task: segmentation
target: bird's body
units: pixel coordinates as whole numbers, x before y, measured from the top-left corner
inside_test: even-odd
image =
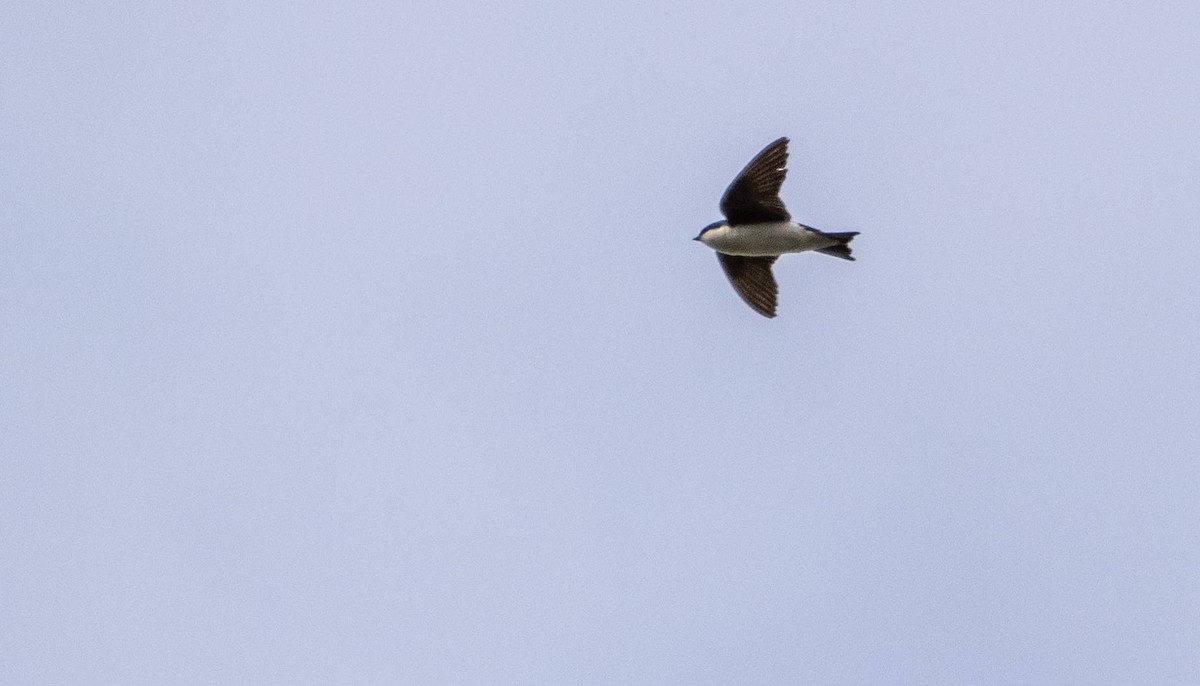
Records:
[[[812,228],[793,222],[776,222],[735,225],[731,226],[726,222],[721,222],[702,232],[700,240],[713,249],[725,254],[750,257],[779,256],[786,253],[795,253],[830,247],[838,244],[838,240]]]
[[[770,318],[775,316],[778,289],[771,268],[778,256],[788,253],[814,251],[848,260],[853,260],[849,243],[859,232],[828,233],[794,222],[778,195],[787,171],[787,138],[780,138],[765,148],[747,165],[726,190],[720,205],[726,219],[706,226],[695,239],[714,249],[729,280],[743,300],[758,313]]]

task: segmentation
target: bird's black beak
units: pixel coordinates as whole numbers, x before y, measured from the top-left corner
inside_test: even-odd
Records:
[[[697,236],[693,238],[693,240],[698,241],[700,240],[700,236]]]

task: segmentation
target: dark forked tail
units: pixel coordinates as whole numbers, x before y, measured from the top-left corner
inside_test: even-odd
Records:
[[[819,232],[822,236],[837,240],[839,244],[817,250],[820,253],[852,261],[856,258],[852,256],[849,244],[853,238],[859,234],[859,232],[847,232],[835,233]]]

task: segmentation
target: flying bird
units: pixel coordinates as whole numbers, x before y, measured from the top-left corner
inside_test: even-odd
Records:
[[[740,297],[755,311],[768,318],[776,317],[778,288],[772,272],[772,265],[781,254],[814,251],[848,260],[854,260],[849,243],[859,232],[828,233],[794,222],[779,196],[779,191],[786,176],[789,138],[782,137],[768,145],[744,168],[727,189],[720,202],[720,210],[727,219],[705,226],[695,238],[716,251],[723,270]]]

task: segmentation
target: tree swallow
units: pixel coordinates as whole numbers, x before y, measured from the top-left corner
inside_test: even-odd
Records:
[[[727,219],[707,225],[695,239],[714,249],[729,280],[741,298],[755,311],[768,318],[775,318],[778,288],[771,270],[773,264],[780,255],[811,250],[848,260],[854,260],[849,243],[860,232],[826,233],[793,221],[778,194],[786,175],[788,137],[782,137],[768,145],[744,168],[727,189],[720,202],[720,210]]]

